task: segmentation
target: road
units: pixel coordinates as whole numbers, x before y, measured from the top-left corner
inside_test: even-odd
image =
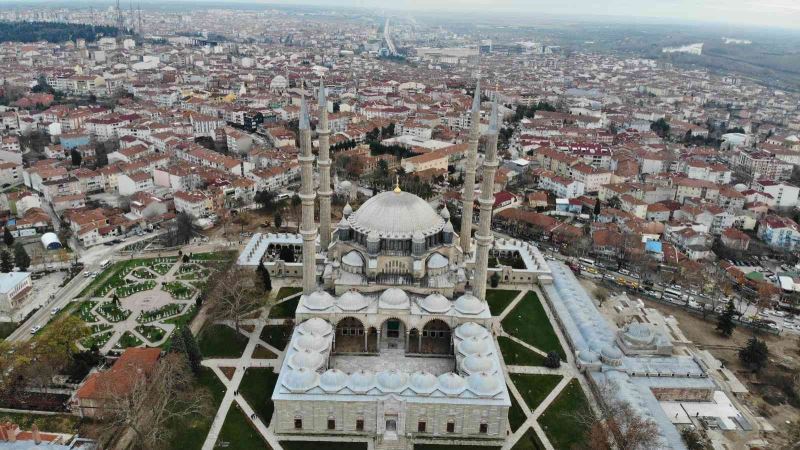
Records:
[[[387,44],[387,48],[389,51],[391,56],[396,56],[397,54],[395,45],[392,40],[389,30],[389,18],[387,17],[385,21],[384,30],[384,39]]]

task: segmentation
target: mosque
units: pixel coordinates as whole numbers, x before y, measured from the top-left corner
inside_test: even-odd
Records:
[[[437,212],[428,202],[402,189],[398,182],[394,189],[373,196],[354,211],[348,204],[338,225],[331,224],[331,188],[328,120],[325,108],[320,108],[319,129],[318,190],[314,189],[313,157],[307,104],[303,98],[300,121],[301,148],[300,152],[302,217],[296,247],[302,246],[302,267],[295,268],[302,276],[303,292],[296,311],[296,325],[285,353],[273,397],[275,407],[274,432],[280,436],[307,436],[322,440],[326,436],[345,436],[372,441],[376,449],[411,449],[415,443],[477,443],[500,446],[505,442],[510,401],[498,349],[490,331],[492,318],[485,298],[490,248],[493,240],[490,227],[497,154],[498,108],[493,104],[479,200],[479,228],[473,241],[471,235],[480,115],[480,89],[478,85],[472,109],[473,116],[466,162],[463,227],[457,234],[446,208]],[[547,267],[538,251],[528,248],[526,257]],[[320,208],[319,229],[314,221],[314,203],[318,195]],[[326,105],[324,87],[319,87],[319,104]],[[291,277],[288,267],[272,268]],[[526,271],[528,280],[541,274]]]

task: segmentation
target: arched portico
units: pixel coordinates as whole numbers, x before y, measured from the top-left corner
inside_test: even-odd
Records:
[[[441,354],[443,355],[452,353],[452,349],[451,328],[446,322],[440,319],[433,319],[424,325],[419,337],[419,353],[432,354]]]
[[[367,334],[364,325],[359,319],[352,317],[347,317],[340,320],[336,325],[336,331],[334,345],[334,351],[341,353],[358,353],[367,351]]]
[[[406,349],[406,333],[407,327],[403,320],[395,317],[390,317],[381,324],[380,331],[378,338],[378,346],[379,350],[388,349]]]

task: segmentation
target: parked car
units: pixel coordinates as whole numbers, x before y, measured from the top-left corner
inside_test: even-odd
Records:
[[[42,327],[37,325],[37,326],[32,327],[30,331],[32,335],[38,332]]]

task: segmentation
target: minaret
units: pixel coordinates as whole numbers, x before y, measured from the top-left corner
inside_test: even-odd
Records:
[[[494,187],[495,173],[498,166],[497,155],[498,129],[498,110],[496,100],[492,102],[492,107],[485,159],[483,165],[483,176],[479,201],[480,212],[478,232],[476,234],[476,257],[473,294],[481,300],[485,299],[488,265],[489,249],[494,237],[490,230],[492,209],[494,202]]]
[[[463,187],[463,203],[460,236],[460,242],[465,258],[469,253],[471,249],[471,235],[473,216],[475,179],[477,159],[477,152],[480,136],[480,108],[481,104],[480,83],[480,78],[476,84],[472,106],[471,117],[471,127],[470,129],[465,172],[465,177]]]
[[[332,192],[331,187],[330,170],[331,164],[329,139],[330,133],[328,119],[327,104],[324,81],[320,79],[318,99],[320,111],[319,112],[319,123],[317,128],[319,145],[318,163],[319,173],[319,186],[318,190],[320,210],[320,226],[319,230],[320,234],[320,240],[322,252],[326,254],[331,238],[331,200]]]
[[[315,291],[317,287],[316,276],[316,251],[315,251],[317,231],[314,219],[314,208],[315,192],[313,188],[313,166],[314,158],[311,147],[311,133],[308,114],[308,108],[304,94],[302,93],[299,123],[300,143],[301,151],[298,158],[301,168],[301,189],[299,194],[302,204],[302,216],[300,230],[303,242],[303,293],[307,295]]]

